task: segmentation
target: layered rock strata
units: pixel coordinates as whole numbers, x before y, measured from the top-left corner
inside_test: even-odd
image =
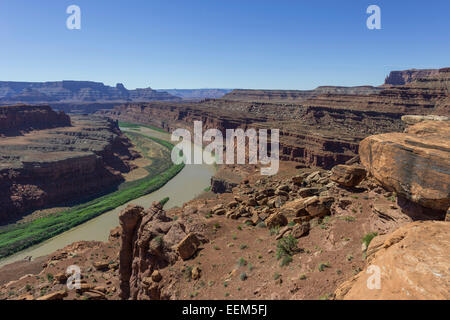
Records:
[[[389,133],[367,137],[360,145],[360,155],[361,161],[371,175],[388,190],[395,191],[398,195],[410,200],[424,207],[444,212],[450,207],[450,121],[424,121],[410,127],[403,133]]]
[[[72,126],[53,129],[33,131],[22,136],[8,137],[1,138],[0,153],[0,221],[4,222],[18,218],[23,212],[55,204],[59,204],[108,190],[124,180],[122,173],[128,172],[132,167],[129,161],[138,156],[135,152],[130,152],[131,143],[122,134],[114,121],[92,117],[88,118],[80,116],[72,118]]]
[[[14,135],[33,130],[70,126],[71,124],[70,118],[62,112],[55,112],[48,106],[37,106],[16,105],[12,106],[0,106],[0,135]]]
[[[335,293],[337,299],[362,300],[370,300],[405,299],[416,300],[420,299],[433,300],[437,299],[446,300],[450,299],[450,287],[448,266],[450,262],[448,253],[450,249],[450,224],[446,222],[431,221],[423,222],[409,223],[390,234],[374,238],[367,249],[367,267],[361,272],[339,286]]]

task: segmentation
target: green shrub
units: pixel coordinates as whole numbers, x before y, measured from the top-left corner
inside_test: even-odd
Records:
[[[270,234],[271,236],[276,235],[278,235],[279,234],[280,226],[276,226],[270,229]]]
[[[367,247],[368,247],[370,243],[373,239],[374,238],[378,235],[376,232],[372,232],[367,234],[363,237],[362,241],[366,246]]]
[[[49,273],[46,275],[48,282],[53,282],[54,278],[55,277],[51,274]]]
[[[321,273],[322,272],[326,269],[324,268],[329,268],[330,266],[331,265],[327,262],[328,263],[321,263],[318,265],[318,269]]]
[[[184,164],[175,165],[169,160],[169,166],[162,172],[155,172],[144,178],[135,181],[123,183],[119,186],[118,190],[104,195],[97,198],[75,206],[65,211],[24,223],[5,226],[0,228],[0,259],[51,238],[63,232],[71,229],[83,223],[104,213],[114,209],[132,200],[153,192],[165,185],[171,179],[179,173],[184,168]],[[163,140],[134,133],[127,133],[127,136],[134,137],[138,137],[152,140],[164,146],[170,151],[174,146],[170,143]]]
[[[164,205],[171,199],[168,197],[166,197],[162,199],[159,203],[164,207]]]
[[[243,266],[247,265],[247,261],[242,257],[241,257],[238,262],[238,265],[242,267]]]
[[[297,248],[298,240],[293,237],[292,235],[288,235],[288,236],[283,238],[278,241],[277,246],[276,256],[278,260],[282,259],[281,264],[283,266],[288,265],[292,260],[292,256],[297,250]]]

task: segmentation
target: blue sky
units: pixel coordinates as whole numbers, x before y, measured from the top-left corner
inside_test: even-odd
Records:
[[[408,1],[372,1],[250,0],[69,0],[0,0],[0,80],[21,81],[85,80],[100,81],[112,86],[121,81],[128,88],[144,87],[163,88],[250,88],[273,89],[310,89],[322,85],[380,85],[390,70],[450,67],[450,0]],[[81,7],[82,30],[67,30],[66,25],[66,8],[73,3]],[[369,30],[366,26],[366,9],[371,3],[381,7],[381,30]]]

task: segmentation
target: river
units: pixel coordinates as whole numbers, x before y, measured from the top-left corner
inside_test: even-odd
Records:
[[[119,225],[118,214],[130,203],[140,205],[147,209],[154,201],[159,201],[166,197],[170,198],[164,208],[169,209],[182,204],[192,199],[199,194],[210,185],[210,178],[215,174],[215,168],[213,165],[199,164],[187,164],[181,172],[160,189],[152,193],[137,199],[133,200],[128,203],[88,221],[72,229],[32,247],[26,249],[4,259],[0,260],[0,266],[12,263],[23,259],[28,256],[34,258],[47,255],[74,242],[86,240],[87,241],[107,241],[110,230]],[[148,136],[151,136],[170,141],[170,135],[149,129],[149,128],[140,127],[137,131]],[[194,146],[194,150],[202,152],[201,147]]]

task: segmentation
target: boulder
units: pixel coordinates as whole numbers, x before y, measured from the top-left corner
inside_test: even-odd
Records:
[[[34,299],[33,295],[29,294],[24,294],[20,296],[16,299],[18,300],[27,301],[35,300]]]
[[[67,297],[68,293],[66,291],[62,290],[60,291],[54,292],[40,297],[35,300],[41,300],[45,301],[50,300],[63,300],[63,298]]]
[[[108,270],[109,268],[109,263],[105,261],[97,261],[96,263],[95,261],[93,265],[95,269],[101,271]]]
[[[239,204],[237,201],[232,201],[228,203],[228,208],[232,209],[233,208],[237,207]]]
[[[297,224],[292,228],[292,232],[291,233],[293,237],[298,239],[299,238],[304,236],[308,234],[310,229],[310,223],[308,222],[303,222],[305,223]]]
[[[445,300],[450,300],[449,280],[450,276],[450,255],[450,223],[441,221],[418,221],[406,225],[387,235],[382,236],[378,241],[376,236],[370,244],[367,250],[367,267],[361,272],[339,286],[335,293],[336,299],[358,299],[369,300],[376,299],[385,300],[389,299],[434,300],[438,299]],[[377,287],[376,275],[378,272],[380,277]]]
[[[158,270],[154,270],[151,276],[152,281],[156,282],[160,282],[162,279],[162,277],[159,271]]]
[[[222,215],[226,214],[227,211],[224,209],[219,209],[213,212],[215,213],[213,214],[218,215]]]
[[[314,196],[309,198],[308,198],[304,201],[305,209],[311,217],[315,218],[316,217],[322,217],[329,214],[330,212],[329,207],[318,198],[320,197]]]
[[[195,266],[192,268],[191,275],[192,280],[198,280],[200,277],[201,270],[200,269],[198,266]]]
[[[61,284],[66,282],[68,278],[66,274],[62,273],[59,273],[54,276],[54,277],[57,282]]]
[[[104,293],[99,291],[93,290],[89,291],[88,291],[84,293],[83,292],[83,297],[84,297],[88,300],[106,300],[106,297]]]
[[[299,175],[295,176],[294,175],[291,179],[292,183],[294,183],[296,185],[300,185],[303,181],[303,177]]]
[[[192,257],[197,251],[199,244],[200,246],[200,241],[194,233],[190,233],[177,245],[176,249],[178,253],[183,260],[186,260]]]
[[[384,187],[413,202],[425,207],[445,212],[450,205],[450,121],[424,121],[408,128],[405,133],[389,133],[371,136],[361,141],[359,151],[362,163],[370,174]]]
[[[308,215],[308,214],[305,208],[306,207],[304,203],[306,199],[300,198],[299,198],[292,201],[290,201],[284,204],[281,209],[283,213],[288,214],[292,214],[298,217]]]
[[[304,198],[309,197],[315,195],[319,192],[319,189],[317,188],[302,188],[298,190],[298,195]]]
[[[258,212],[255,211],[252,215],[251,220],[253,225],[256,225],[262,221],[260,217],[259,216]]]
[[[219,204],[215,206],[210,210],[214,213],[217,211],[224,209],[224,208],[223,204]]]
[[[315,171],[310,174],[304,179],[305,183],[309,184],[317,182],[321,177],[320,175],[320,171]]]
[[[358,185],[366,176],[366,170],[360,167],[352,165],[338,165],[332,168],[331,173],[330,179],[335,182],[342,186],[349,187],[354,187]]]
[[[282,197],[278,196],[275,196],[277,197],[271,199],[267,201],[267,206],[271,208],[280,208],[284,203],[285,202]]]
[[[266,224],[268,228],[273,228],[279,226],[284,226],[288,224],[288,220],[282,213],[278,212],[277,212],[268,217],[265,221],[265,225]]]

